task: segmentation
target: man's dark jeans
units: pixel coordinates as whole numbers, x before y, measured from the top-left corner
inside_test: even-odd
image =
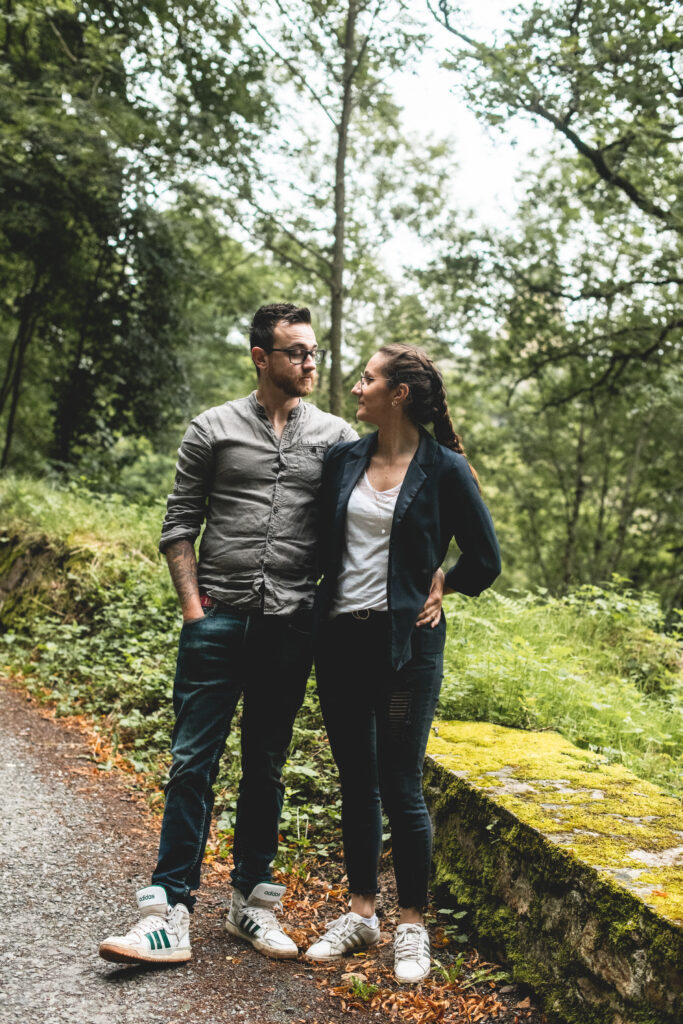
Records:
[[[427,900],[432,848],[432,825],[422,792],[423,764],[428,737],[442,682],[445,623],[443,616],[437,628],[415,627],[412,634],[412,659],[397,672],[390,664],[389,615],[379,613],[361,621],[342,614],[324,625],[316,640],[316,674],[322,712],[341,783],[344,850],[350,893],[376,894],[378,865],[382,847],[382,804],[390,822],[393,858],[400,908],[425,907]]]
[[[201,865],[208,836],[214,799],[212,788],[239,697],[244,694],[241,733],[242,774],[236,811],[232,884],[247,896],[256,884],[271,880],[271,864],[277,852],[279,822],[285,789],[281,776],[290,744],[295,716],[302,704],[312,659],[309,612],[302,612],[289,616],[272,616],[214,608],[208,609],[204,618],[184,624],[181,632],[174,690],[175,726],[172,739],[173,760],[168,784],[157,866],[151,882],[165,887],[171,905],[183,901],[191,911],[196,900],[190,893],[199,887]]]

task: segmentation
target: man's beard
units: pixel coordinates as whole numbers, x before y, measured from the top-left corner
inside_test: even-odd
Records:
[[[313,389],[317,375],[315,371],[310,374],[294,379],[284,374],[280,375],[271,372],[270,377],[272,383],[281,389],[284,393],[290,397],[302,397],[310,393]]]

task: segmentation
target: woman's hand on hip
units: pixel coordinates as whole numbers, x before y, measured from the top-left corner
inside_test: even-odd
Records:
[[[429,594],[416,622],[417,627],[429,626],[432,628],[436,627],[440,621],[441,617],[445,577],[443,571],[439,568],[435,572],[433,577]]]

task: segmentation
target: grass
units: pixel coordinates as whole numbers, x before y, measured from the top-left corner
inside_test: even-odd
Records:
[[[72,484],[67,488],[60,488],[42,481],[8,474],[0,479],[0,516],[6,532],[18,529],[25,536],[46,535],[54,541],[61,541],[75,550],[86,548],[96,554],[102,550],[110,554],[128,554],[139,558],[159,561],[157,550],[161,523],[164,515],[165,500],[161,499],[150,505],[137,506],[119,494],[98,495]]]
[[[582,587],[561,600],[544,595],[503,596],[491,591],[474,601],[454,596],[444,601],[449,625],[439,717],[488,722],[526,729],[554,729],[577,745],[594,749],[632,769],[635,773],[674,792],[683,793],[683,678],[681,650],[676,638],[657,632],[661,612],[654,595],[633,593],[619,583],[610,588]]]

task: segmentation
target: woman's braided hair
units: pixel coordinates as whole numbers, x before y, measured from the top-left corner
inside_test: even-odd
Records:
[[[425,352],[414,346],[393,342],[380,348],[379,352],[384,358],[384,372],[390,385],[395,387],[404,382],[409,388],[410,394],[405,404],[406,414],[417,424],[432,423],[436,440],[441,444],[462,455],[466,454],[461,438],[455,431],[450,417],[442,375],[434,363]],[[469,465],[479,489],[480,485],[476,471]]]

